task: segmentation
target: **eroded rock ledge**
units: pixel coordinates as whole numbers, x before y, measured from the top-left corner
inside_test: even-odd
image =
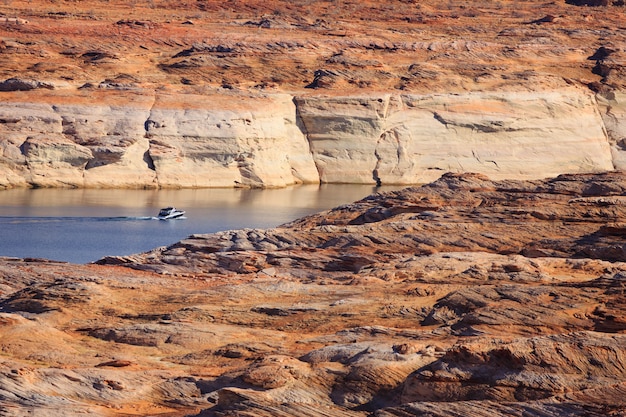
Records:
[[[202,95],[132,90],[121,93],[103,91],[73,92],[70,104],[62,91],[35,92],[19,91],[0,103],[0,188],[21,187],[127,187],[132,188],[207,187],[278,187],[301,183],[417,184],[435,180],[445,172],[481,172],[493,178],[539,179],[564,173],[607,171],[626,168],[625,141],[625,94],[614,91],[606,97],[593,95],[587,90],[574,88],[540,92],[471,92],[460,94],[369,94],[361,96],[330,97],[313,95],[263,94]]]
[[[79,265],[0,258],[0,408],[12,416],[40,412],[53,416],[95,415],[296,416],[561,416],[565,415],[620,416],[626,408],[626,253],[623,238],[626,233],[626,174],[614,172],[602,174],[578,174],[533,181],[491,180],[480,174],[448,174],[425,186],[376,195],[274,229],[233,231],[207,235],[194,235],[171,246],[128,257],[105,258],[97,264]]]
[[[624,169],[626,51],[623,27],[626,11],[623,0],[580,0],[549,2],[538,0],[485,2],[406,0],[385,4],[371,0],[355,2],[268,1],[174,2],[169,0],[86,2],[63,0],[35,6],[26,0],[14,0],[0,6],[0,187],[275,187],[304,182],[338,182],[415,184],[435,180],[445,172],[481,172],[493,178],[537,179],[570,172],[599,172]]]

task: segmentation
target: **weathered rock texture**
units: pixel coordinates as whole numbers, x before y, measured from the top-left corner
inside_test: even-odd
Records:
[[[157,100],[145,124],[150,145],[148,153],[157,176],[159,187],[208,187],[212,186],[229,187],[236,185],[257,187],[268,186],[282,186],[305,182],[311,183],[319,181],[306,139],[297,125],[296,110],[291,96],[276,94],[251,98],[233,97],[228,101],[223,100],[211,103],[211,97],[196,95],[168,97],[157,96]],[[186,104],[176,106],[177,101],[188,100],[191,104]]]
[[[563,173],[620,170],[626,167],[624,109],[626,36],[621,28],[626,17],[622,2],[545,2],[536,0],[488,2],[436,1],[350,2],[275,1],[133,2],[78,2],[61,0],[46,5],[17,0],[0,5],[0,187],[276,187],[305,182],[337,182],[414,184],[433,180],[446,172],[482,172],[493,178],[542,178]]]
[[[217,104],[207,96],[189,95],[171,97],[167,95],[146,94],[143,90],[122,95],[77,93],[75,100],[81,102],[70,105],[53,105],[41,103],[0,103],[0,134],[3,139],[3,178],[6,186],[71,187],[132,187],[136,188],[183,187],[281,186],[320,181],[305,137],[296,125],[296,112],[291,97],[283,95],[256,98],[232,97],[231,101]],[[55,97],[47,97],[46,102],[53,102]]]
[[[621,141],[610,141],[596,101],[591,94],[577,89],[548,93],[474,93],[462,95],[389,95],[335,98],[323,97],[297,97],[275,94],[266,96],[232,97],[230,101],[216,103],[207,96],[187,94],[145,96],[141,93],[127,93],[124,99],[106,94],[83,104],[59,105],[8,102],[0,104],[0,130],[3,140],[3,181],[5,186],[138,187],[179,187],[284,186],[300,182],[412,184],[434,180],[446,172],[473,171],[487,173],[496,178],[537,178],[567,172],[593,172],[612,170],[624,158]],[[611,137],[621,137],[623,128],[620,107],[606,107]]]
[[[194,235],[171,246],[132,256],[105,258],[96,264],[74,265],[34,260],[0,258],[0,416],[38,414],[72,416],[86,413],[105,416],[153,415],[240,416],[564,416],[622,416],[626,407],[626,254],[623,238],[626,233],[626,174],[616,173],[567,175],[534,181],[491,180],[479,174],[447,174],[432,184],[373,196],[274,229],[229,231],[210,235]]]
[[[299,110],[322,182],[343,182],[366,183],[375,180],[380,183],[409,184],[432,181],[446,172],[483,172],[494,178],[540,178],[566,172],[588,172],[613,170],[613,159],[603,121],[593,97],[580,90],[545,92],[444,94],[423,96],[411,95],[351,98],[298,98]],[[616,117],[618,127],[623,118]]]

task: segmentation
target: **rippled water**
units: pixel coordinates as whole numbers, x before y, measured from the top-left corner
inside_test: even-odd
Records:
[[[87,263],[109,255],[128,255],[171,244],[194,233],[208,233],[232,229],[273,227],[306,215],[358,200],[374,192],[400,188],[347,185],[306,185],[269,190],[219,189],[169,190],[68,190],[48,189],[0,191],[0,256],[43,258],[78,263]],[[186,211],[186,220],[163,221],[155,219],[160,207],[173,206]]]

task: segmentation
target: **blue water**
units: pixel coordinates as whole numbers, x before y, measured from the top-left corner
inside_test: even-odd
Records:
[[[68,190],[46,189],[0,191],[0,256],[27,258],[42,258],[75,263],[88,263],[109,255],[127,255],[174,243],[192,234],[246,228],[270,228],[307,215],[360,199],[374,192],[394,189],[394,187],[375,188],[370,186],[344,185],[306,185],[270,190],[219,189],[173,190]],[[165,221],[154,219],[161,207],[173,206],[186,211],[186,219]]]

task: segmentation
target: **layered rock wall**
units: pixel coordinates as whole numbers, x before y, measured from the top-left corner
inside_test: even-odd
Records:
[[[626,170],[626,92],[620,91],[602,95],[598,95],[597,100],[598,104],[611,146],[614,166],[618,170]]]
[[[252,100],[236,97],[216,102],[200,95],[183,97],[159,96],[146,123],[146,134],[150,142],[150,155],[157,173],[159,185],[165,187],[222,187],[243,186],[258,187],[269,186],[273,187],[305,182],[309,183],[319,181],[306,138],[296,124],[296,111],[291,95],[274,95],[270,97],[258,97]]]
[[[415,95],[395,95],[387,94],[343,97],[307,96],[293,97],[287,94],[214,96],[208,95],[135,91],[91,97],[74,97],[71,104],[58,92],[49,92],[45,98],[32,99],[31,92],[16,93],[0,104],[0,187],[124,187],[128,188],[189,187],[279,187],[300,183],[355,183],[412,184],[432,181],[446,172],[481,172],[495,178],[541,178],[562,173],[607,171],[626,168],[625,138],[626,134],[624,93],[615,93],[597,98],[584,90],[574,88],[540,93],[516,92]]]
[[[49,98],[39,102],[28,102],[4,101],[0,105],[0,187],[24,186],[45,187],[157,187],[156,174],[149,164],[148,141],[145,137],[144,122],[149,116],[154,96],[142,94],[126,94],[123,100],[109,100],[105,97],[95,97],[91,100],[69,103],[60,96],[56,99],[67,104],[56,104]]]
[[[300,114],[303,119],[322,182],[352,182],[359,183],[377,181],[382,183],[411,184],[434,180],[446,172],[482,172],[494,178],[539,178],[567,172],[591,172],[613,170],[612,155],[601,117],[594,98],[577,90],[539,93],[487,93],[385,96],[377,98],[303,98],[298,100]]]
[[[63,105],[5,101],[0,107],[0,187],[30,186],[39,187],[127,187],[131,188],[182,187],[280,187],[292,184],[318,182],[319,178],[305,137],[297,125],[295,107],[290,95],[277,95],[252,99],[238,98],[216,100],[212,97],[192,95],[177,96],[127,93],[124,104],[118,103],[120,97],[103,97],[99,104],[92,101]]]

